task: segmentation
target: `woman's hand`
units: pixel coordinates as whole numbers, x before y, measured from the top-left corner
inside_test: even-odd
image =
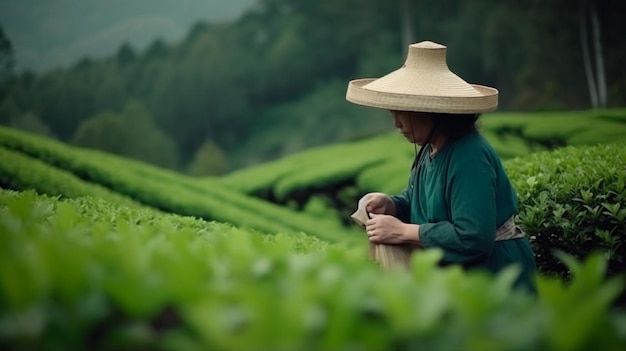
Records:
[[[366,224],[366,231],[369,241],[380,244],[399,244],[408,243],[419,244],[419,225],[404,223],[395,217],[390,215],[370,213],[370,218]]]
[[[364,196],[361,201],[363,201],[363,205],[367,213],[382,214],[388,215],[395,216],[396,212],[395,204],[387,194],[378,192],[373,193],[369,193]]]

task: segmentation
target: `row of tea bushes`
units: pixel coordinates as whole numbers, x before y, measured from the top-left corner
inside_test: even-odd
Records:
[[[602,252],[608,262],[610,275],[626,273],[626,176],[626,143],[615,143],[591,146],[570,146],[550,151],[536,152],[531,155],[504,161],[504,165],[518,194],[519,210],[516,221],[528,234],[534,249],[539,270],[545,274],[554,275],[567,279],[571,273],[554,254],[555,250],[560,250],[581,259],[596,251]],[[393,176],[389,173],[402,171],[399,169],[376,169],[360,174],[358,184],[373,184],[379,176],[386,180]],[[384,190],[394,193],[401,187],[388,185]],[[626,294],[620,298],[622,304],[626,305]]]
[[[0,146],[0,184],[0,188],[17,190],[36,189],[41,193],[69,197],[92,196],[116,203],[136,207],[140,205],[128,198],[99,185],[82,180],[71,173],[55,167],[51,166],[46,163]]]
[[[354,228],[346,228],[334,218],[316,217],[246,195],[228,188],[217,182],[209,183],[135,161],[96,151],[72,147],[53,140],[10,129],[0,127],[0,145],[9,159],[8,163],[0,168],[0,177],[7,179],[4,186],[17,190],[33,189],[51,195],[69,195],[76,192],[51,188],[45,178],[56,179],[48,171],[53,168],[59,169],[63,174],[69,174],[84,181],[98,186],[147,206],[170,212],[249,227],[265,232],[305,232],[332,241],[353,240],[359,232]],[[19,167],[26,172],[30,172],[24,160],[35,160],[37,164],[49,165],[44,174],[40,174],[41,182],[29,182],[10,167]],[[37,173],[41,166],[33,166],[32,173]]]
[[[360,191],[384,191],[388,189],[391,192],[400,190],[406,182],[407,173],[415,153],[413,146],[397,133],[386,133],[370,138],[316,148],[296,153],[271,162],[238,171],[218,179],[223,184],[246,193],[272,200],[282,201],[297,194],[323,192],[327,189],[347,184],[354,184],[354,180],[358,175],[357,186]],[[626,109],[609,109],[605,110],[540,112],[514,113],[510,112],[484,114],[479,120],[479,129],[485,136],[503,159],[526,156],[534,152],[550,150],[556,147],[571,145],[594,145],[600,143],[610,143],[623,140],[626,136]]]
[[[504,164],[519,196],[519,212],[516,220],[532,239],[539,268],[543,273],[568,278],[570,272],[554,254],[554,250],[561,250],[581,259],[595,251],[601,251],[608,261],[610,275],[623,273],[626,266],[626,184],[626,144],[622,143],[571,146],[549,151],[536,152],[527,156],[505,160]],[[395,162],[391,166],[388,162],[371,166],[359,173],[351,190],[353,198],[345,200],[344,204],[355,204],[358,198],[368,190],[396,193],[404,187],[408,173],[408,164]],[[621,298],[621,304],[626,303],[626,295]],[[326,188],[332,188],[332,181]]]
[[[349,216],[355,209],[358,198],[368,191],[379,191],[395,194],[405,186],[409,168],[417,150],[396,133],[388,133],[369,138],[335,145],[323,146],[284,157],[275,161],[241,170],[217,179],[207,179],[207,185],[215,180],[229,187],[266,200],[286,205],[314,215],[338,218],[344,223],[351,224]],[[479,129],[504,160],[520,157],[566,145],[592,145],[623,140],[626,135],[626,108],[588,111],[561,111],[534,113],[494,113],[483,115],[479,121]]]
[[[218,179],[220,183],[248,194],[254,194],[281,202],[299,192],[315,192],[325,188],[330,184],[341,183],[348,179],[352,179],[366,168],[388,163],[392,160],[401,159],[409,159],[414,152],[414,148],[408,145],[396,135],[385,134],[371,138],[305,150],[283,158],[236,172]]]
[[[610,143],[623,141],[626,134],[626,108],[615,108],[613,109],[600,109],[576,111],[552,111],[527,113],[509,112],[488,114],[482,117],[480,121],[481,129],[489,133],[493,133],[502,137],[512,136],[522,138],[535,152],[543,147],[550,149],[557,147],[579,145],[593,145],[599,143]]]
[[[339,244],[328,244],[310,236],[291,234],[262,235],[228,225],[120,206],[105,201],[88,198],[60,200],[23,192],[0,191],[0,348],[7,350],[370,350],[550,350],[559,351],[594,350],[621,351],[626,342],[626,312],[609,308],[614,298],[623,288],[623,280],[604,278],[606,263],[601,255],[592,255],[584,263],[565,257],[574,274],[570,285],[550,277],[538,277],[538,298],[510,288],[518,271],[513,267],[494,278],[475,272],[462,272],[459,267],[437,268],[441,253],[435,249],[414,254],[410,271],[383,272],[365,257],[366,245],[349,248]]]
[[[516,221],[532,236],[538,264],[544,273],[567,276],[567,269],[551,254],[554,249],[562,250],[580,259],[594,251],[601,251],[608,260],[611,274],[624,273],[626,265],[626,187],[626,144],[607,144],[603,145],[580,147],[568,147],[549,152],[536,153],[528,157],[506,161],[505,165],[520,199],[520,210]]]
[[[0,186],[21,190],[31,188],[47,194],[67,196],[94,195],[115,201],[132,203],[131,197],[145,204],[166,211],[245,226],[268,232],[302,231],[332,241],[357,240],[363,234],[347,220],[349,227],[344,227],[322,194],[312,197],[304,208],[307,213],[300,213],[239,194],[234,190],[198,181],[131,161],[99,153],[93,153],[6,130],[0,129],[1,143],[25,154],[0,147],[3,162],[0,166]],[[624,244],[626,208],[624,184],[626,149],[623,144],[570,147],[551,152],[537,153],[532,156],[505,161],[505,165],[520,196],[520,213],[517,220],[532,238],[541,272],[567,277],[569,271],[551,254],[556,247],[581,259],[594,250],[602,250],[609,261],[609,272],[613,274],[623,269],[626,248]],[[403,167],[383,167],[384,163],[359,173],[354,186],[345,188],[341,195],[345,197],[343,206],[349,214],[362,190],[368,188],[390,192],[402,186],[390,181],[400,173],[404,179],[407,172]],[[337,171],[342,177],[357,173],[359,168],[347,162],[337,164]],[[324,189],[324,181],[334,184],[334,179],[322,178],[314,186]],[[361,146],[356,142],[345,147],[351,151]],[[385,138],[379,138],[379,149],[383,149]],[[371,182],[382,182],[382,189],[373,186]],[[66,170],[50,165],[63,165]],[[77,177],[90,178],[90,183]],[[320,165],[323,154],[318,151]]]

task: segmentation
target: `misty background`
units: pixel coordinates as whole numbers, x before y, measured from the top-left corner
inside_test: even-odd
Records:
[[[378,77],[402,66],[408,43],[429,40],[448,45],[448,63],[452,71],[472,83],[498,87],[500,111],[568,111],[626,106],[626,70],[625,20],[626,2],[622,0],[519,0],[441,0],[232,0],[228,1],[102,0],[0,0],[0,124],[79,146],[97,149],[196,176],[222,175],[312,147],[362,138],[394,130],[388,112],[348,104],[344,96],[349,79]]]
[[[170,43],[181,40],[193,24],[200,21],[212,22],[229,21],[241,15],[244,10],[251,7],[255,0],[60,0],[0,0],[0,24],[13,43],[16,62],[15,70],[19,71],[28,70],[41,71],[62,66],[68,66],[85,57],[102,58],[115,53],[121,44],[126,43],[139,50],[144,49],[149,43],[158,38]]]

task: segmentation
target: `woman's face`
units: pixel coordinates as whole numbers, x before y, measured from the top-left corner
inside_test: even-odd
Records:
[[[425,144],[430,133],[433,127],[433,119],[429,113],[422,112],[402,111],[391,111],[394,121],[394,125],[407,140],[412,143],[415,143],[421,146]]]

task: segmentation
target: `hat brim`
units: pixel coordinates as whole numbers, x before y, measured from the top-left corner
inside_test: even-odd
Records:
[[[469,113],[480,113],[493,111],[497,109],[498,101],[498,90],[490,87],[472,84],[471,86],[481,93],[481,96],[435,96],[413,95],[376,91],[363,87],[376,79],[366,78],[368,79],[359,79],[350,81],[346,95],[346,99],[353,103],[365,106],[391,110],[425,112],[460,114]]]

